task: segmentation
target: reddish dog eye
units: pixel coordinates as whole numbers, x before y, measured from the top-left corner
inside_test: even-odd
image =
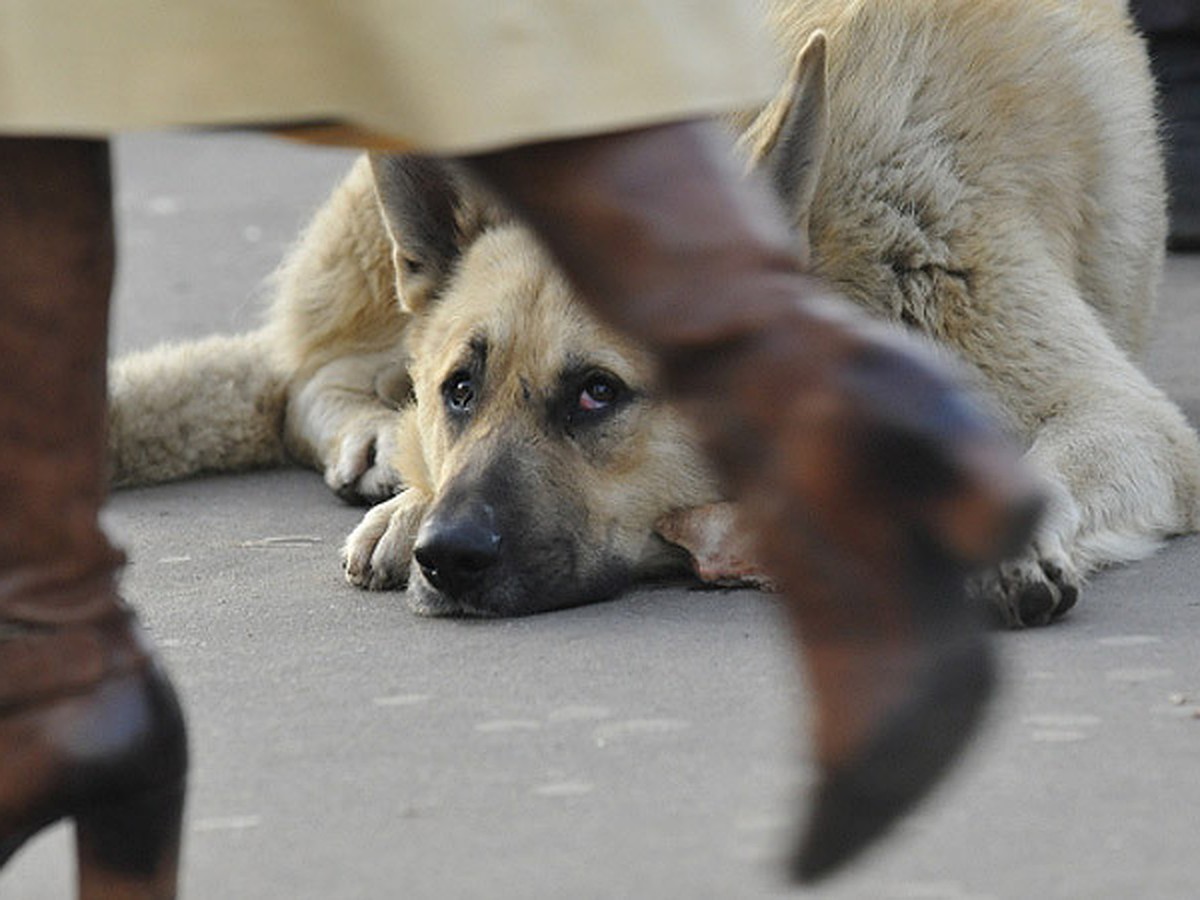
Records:
[[[582,433],[581,429],[587,429],[607,421],[627,405],[637,395],[619,377],[608,371],[600,369],[592,369],[582,373],[574,380],[571,392],[561,395],[557,408],[563,416],[569,433],[573,435]]]
[[[578,403],[580,410],[594,411],[606,408],[617,399],[618,387],[611,381],[604,378],[594,378],[586,384],[580,394]]]

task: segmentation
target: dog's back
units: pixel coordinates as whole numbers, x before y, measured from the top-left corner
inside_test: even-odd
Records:
[[[775,2],[774,14],[786,45],[796,48],[818,27],[829,34],[830,138],[810,224],[814,265],[862,302],[888,315],[903,317],[943,338],[955,324],[896,295],[894,270],[919,271],[924,267],[966,273],[991,267],[1018,269],[1032,256],[1053,264],[1103,317],[1119,346],[1140,352],[1160,271],[1165,228],[1163,175],[1153,112],[1153,87],[1144,52],[1120,4],[1107,0],[1063,4],[1022,0],[923,0]]]

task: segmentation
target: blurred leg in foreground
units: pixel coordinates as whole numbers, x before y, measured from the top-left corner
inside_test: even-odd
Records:
[[[107,484],[105,445],[107,320],[114,261],[108,146],[98,141],[0,139],[0,371],[0,703],[0,865],[36,831],[61,817],[75,820],[81,897],[90,898],[166,898],[174,896],[186,765],[185,728],[175,697],[131,611],[118,597],[115,582],[124,557],[105,538],[98,519]]]
[[[781,584],[815,695],[817,758],[825,776],[794,873],[808,881],[845,861],[926,792],[970,735],[992,685],[991,661],[980,618],[965,600],[963,577],[972,568],[1001,560],[1027,539],[1041,504],[1017,454],[973,407],[951,373],[897,334],[856,316],[797,267],[793,238],[761,186],[740,177],[716,130],[700,124],[679,124],[599,138],[566,141],[475,157],[469,163],[530,220],[599,315],[656,349],[672,397],[694,416],[717,468],[756,534],[762,562]]]

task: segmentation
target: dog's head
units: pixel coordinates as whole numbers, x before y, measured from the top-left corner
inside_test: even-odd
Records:
[[[412,316],[407,334],[415,407],[410,424],[422,452],[404,474],[411,489],[425,492],[429,502],[416,530],[407,596],[414,609],[427,614],[516,615],[577,605],[611,597],[634,579],[681,565],[680,555],[655,535],[654,523],[668,511],[713,500],[715,488],[690,431],[658,398],[653,360],[643,349],[600,324],[582,305],[528,231],[479,194],[447,166],[423,158],[383,157],[373,160],[380,199],[394,244],[401,301]]]

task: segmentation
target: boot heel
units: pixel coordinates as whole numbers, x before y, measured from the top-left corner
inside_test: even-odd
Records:
[[[75,820],[79,873],[79,900],[172,900],[176,895],[185,788],[182,780],[178,785],[133,796],[107,806],[99,807],[77,814]]]

